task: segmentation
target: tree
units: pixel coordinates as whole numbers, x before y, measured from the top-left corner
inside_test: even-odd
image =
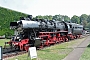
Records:
[[[47,15],[43,16],[39,15],[35,17],[35,18],[39,19],[43,19],[52,20],[53,17],[51,15]]]
[[[87,22],[90,22],[90,14],[87,19]]]
[[[54,21],[55,20],[62,21],[64,17],[62,16],[64,15],[59,15],[61,14],[53,16]]]
[[[43,19],[43,16],[39,15],[35,17],[38,19]]]
[[[87,21],[85,20],[83,20],[82,23],[84,27],[84,29],[87,25]]]
[[[90,30],[90,21],[87,25],[87,29],[88,27]]]
[[[89,15],[83,14],[80,16],[80,24],[83,20],[87,20],[88,16]]]
[[[12,36],[14,31],[12,30],[10,30],[10,22],[14,21],[17,20],[15,21],[20,20],[20,17],[24,17],[28,15],[20,12],[13,11],[2,7],[0,7],[0,27],[1,25],[0,30],[0,35],[5,35],[7,33],[5,32],[10,32]]]
[[[69,17],[65,15],[64,17],[64,21],[67,22],[69,22],[70,21],[70,17]]]
[[[53,16],[52,18],[52,15],[46,15],[42,17],[44,18],[42,19],[52,20]]]
[[[78,16],[74,15],[71,19],[71,22],[76,23],[80,23],[80,20]]]
[[[48,20],[52,20],[53,18],[52,14],[51,16],[50,14],[48,17]]]

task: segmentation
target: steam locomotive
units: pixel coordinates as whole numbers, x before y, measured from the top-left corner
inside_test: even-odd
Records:
[[[8,42],[5,44],[9,44],[10,46],[10,48],[14,48],[16,51],[16,49],[20,50],[24,50],[28,51],[28,48],[34,46],[38,48],[43,48],[45,46],[50,46],[50,45],[62,42],[68,41],[72,39],[79,38],[83,31],[83,25],[78,24],[74,23],[69,23],[62,21],[49,20],[41,19],[34,19],[33,20],[32,15],[28,15],[28,16],[27,18],[23,17],[21,17],[19,21],[15,22],[11,22],[10,25],[10,29],[12,29],[16,30],[18,34],[11,39],[12,40]],[[4,53],[7,51],[2,52]]]

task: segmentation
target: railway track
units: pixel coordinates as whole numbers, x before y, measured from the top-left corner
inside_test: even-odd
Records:
[[[27,53],[26,51],[15,51],[8,53],[4,53],[3,55],[3,59],[6,59],[10,57],[21,55]],[[79,38],[80,39],[88,36],[90,35],[84,35]],[[47,48],[46,46],[45,48]]]
[[[3,54],[3,59],[7,59],[7,58],[15,56],[20,55],[27,53],[26,51],[14,51],[16,52],[12,52]]]

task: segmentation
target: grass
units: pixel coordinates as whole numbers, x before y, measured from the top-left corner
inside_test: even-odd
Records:
[[[0,46],[4,47],[5,42],[7,42],[11,40],[9,39],[0,39]]]
[[[64,42],[66,43],[58,44],[47,48],[41,49],[43,50],[38,50],[37,53],[38,57],[37,60],[61,60],[65,58],[73,49],[74,47],[79,45],[80,43],[86,39],[87,38],[83,38],[81,39],[73,40],[69,42]],[[14,59],[23,60],[30,60],[30,56],[29,58],[27,53],[22,55],[11,57],[13,58],[9,58],[6,60],[16,60]]]
[[[80,58],[80,60],[90,60],[90,44],[89,44]]]

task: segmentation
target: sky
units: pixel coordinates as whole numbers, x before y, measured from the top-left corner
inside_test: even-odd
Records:
[[[45,15],[54,15],[58,14],[62,15],[66,15],[70,17],[72,17],[74,15],[81,16],[79,15],[85,14],[90,15],[90,0],[0,0],[0,6],[3,7],[17,11],[21,12],[35,16],[40,15],[44,16]]]

